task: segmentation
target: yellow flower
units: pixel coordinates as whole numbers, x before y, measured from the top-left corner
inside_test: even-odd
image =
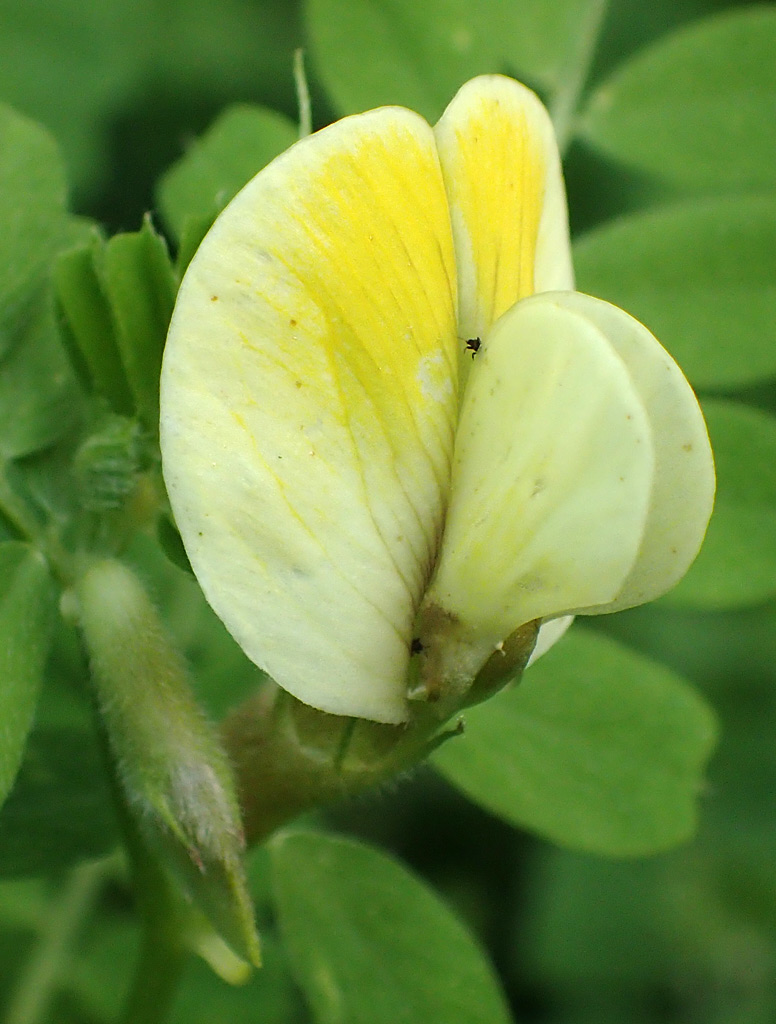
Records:
[[[558,153],[547,112],[533,93],[508,78],[487,75],[462,87],[434,129],[407,109],[386,107],[344,119],[294,145],[256,176],[222,213],[201,246],[182,283],[169,334],[162,376],[162,446],[165,477],[178,527],[205,596],[247,655],[300,700],[327,712],[395,723],[407,720],[409,683],[430,696],[462,700],[478,671],[518,626],[545,619],[543,645],[563,615],[612,611],[653,599],[681,578],[700,546],[713,502],[714,473],[704,421],[692,391],[674,362],[642,325],[611,305],[573,291],[565,195]]]

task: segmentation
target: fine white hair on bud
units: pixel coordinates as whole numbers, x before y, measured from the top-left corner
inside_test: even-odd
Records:
[[[119,561],[109,559],[93,562],[78,580],[74,589],[78,620],[90,655],[93,682],[104,725],[129,807],[134,813],[145,837],[225,941],[245,961],[258,964],[259,950],[252,909],[243,873],[242,858],[245,842],[231,768],[217,735],[192,695],[183,660],[164,630],[155,607],[133,571]]]

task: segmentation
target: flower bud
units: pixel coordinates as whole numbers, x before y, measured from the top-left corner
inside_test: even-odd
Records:
[[[165,633],[155,607],[131,569],[113,559],[92,564],[75,586],[81,628],[89,651],[99,707],[127,800],[147,841],[223,939],[246,961],[259,963],[258,941],[242,866],[244,838],[231,768],[215,733],[198,706],[191,691],[182,658]]]

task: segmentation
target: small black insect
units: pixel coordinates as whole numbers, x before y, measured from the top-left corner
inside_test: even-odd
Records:
[[[410,651],[412,655],[421,653],[424,649],[424,645],[419,638],[413,638],[411,642]]]
[[[481,339],[478,337],[471,339],[467,340],[466,343],[465,350],[472,353],[472,360],[479,350],[481,346]]]

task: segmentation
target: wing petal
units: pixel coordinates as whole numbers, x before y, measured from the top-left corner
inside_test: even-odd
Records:
[[[447,672],[472,674],[499,643],[523,623],[614,600],[630,572],[642,544],[655,464],[649,417],[622,360],[596,325],[548,293],[518,303],[496,322],[477,356],[464,398],[455,450],[450,504],[436,574],[427,595],[420,622],[449,623],[461,646],[450,654],[450,666],[439,669],[443,688]],[[433,638],[420,636],[427,648],[434,646]]]

